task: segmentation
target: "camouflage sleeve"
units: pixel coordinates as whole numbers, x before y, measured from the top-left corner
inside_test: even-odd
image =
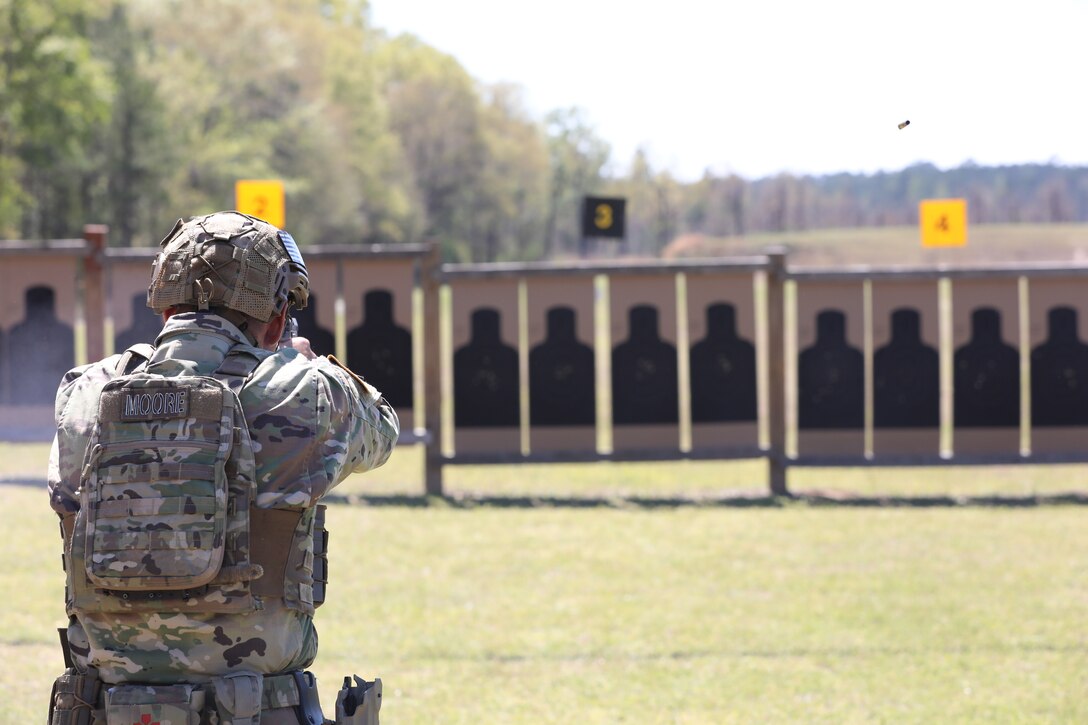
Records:
[[[399,437],[399,421],[394,410],[376,389],[337,360],[331,356],[315,360],[323,379],[324,394],[328,396],[328,403],[322,412],[329,417],[321,422],[329,431],[338,431],[340,435],[330,435],[325,442],[324,460],[330,488],[338,484],[351,473],[368,471],[383,465],[388,459]]]
[[[350,474],[377,468],[388,460],[399,434],[399,422],[394,411],[374,388],[330,358],[321,357],[310,360],[291,350],[269,357],[250,377],[241,395],[253,443],[258,475],[257,505],[266,508],[310,507]]]
[[[93,420],[85,420],[83,416],[74,411],[70,411],[68,404],[77,385],[102,384],[111,378],[119,356],[113,356],[102,361],[71,369],[62,379],[55,400],[55,419],[59,432],[62,428],[64,435],[59,435],[54,438],[47,469],[47,482],[51,507],[59,514],[72,513],[79,509],[79,493],[80,467],[93,425]]]

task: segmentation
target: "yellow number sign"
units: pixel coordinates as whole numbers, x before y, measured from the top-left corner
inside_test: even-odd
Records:
[[[919,218],[922,247],[966,246],[967,241],[967,204],[965,199],[934,199],[920,201]]]
[[[236,205],[237,210],[264,220],[277,227],[283,228],[285,224],[285,200],[283,181],[275,180],[238,180],[235,185]]]
[[[594,219],[594,223],[597,229],[602,230],[607,230],[611,228],[613,224],[613,211],[611,205],[605,203],[601,203],[596,206]]]

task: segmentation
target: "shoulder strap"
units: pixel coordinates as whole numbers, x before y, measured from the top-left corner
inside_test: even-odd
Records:
[[[122,355],[117,364],[116,371],[118,375],[127,375],[146,363],[154,353],[155,347],[148,343],[138,343],[128,348]]]
[[[232,390],[237,393],[264,358],[250,349],[237,345],[228,352],[223,361],[216,370],[212,373],[212,377],[224,383]]]

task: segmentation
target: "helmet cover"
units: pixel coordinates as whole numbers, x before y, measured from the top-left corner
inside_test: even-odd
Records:
[[[269,322],[289,304],[300,309],[306,306],[309,294],[308,274],[299,249],[290,234],[260,219],[234,211],[223,211],[177,223],[160,245],[147,295],[147,306],[160,314],[169,307],[185,304],[194,305],[201,310],[220,307],[231,309],[263,322]]]

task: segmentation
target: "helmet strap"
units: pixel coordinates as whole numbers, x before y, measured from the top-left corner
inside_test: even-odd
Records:
[[[197,280],[194,284],[197,301],[197,307],[199,311],[208,311],[212,293],[214,290],[214,283],[210,279],[205,277]]]

